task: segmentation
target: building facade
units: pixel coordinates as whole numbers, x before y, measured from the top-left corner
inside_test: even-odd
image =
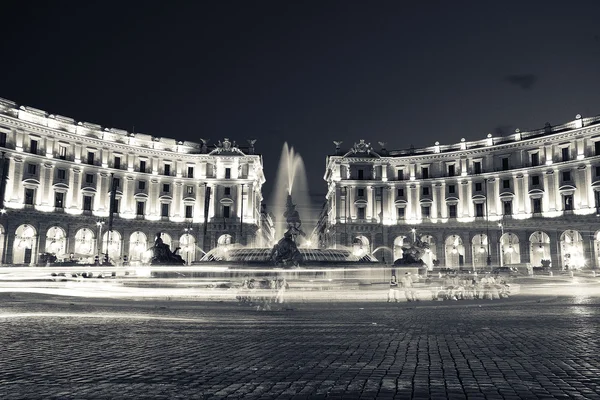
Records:
[[[93,261],[96,256],[107,257],[114,262],[123,259],[133,263],[148,262],[157,232],[162,234],[162,240],[174,250],[179,247],[179,254],[189,263],[199,260],[202,254],[219,245],[233,243],[268,246],[273,242],[272,222],[269,216],[262,214],[262,186],[265,181],[261,157],[254,152],[254,140],[249,140],[245,147],[226,139],[209,146],[207,139],[197,144],[107,128],[61,116],[0,99],[0,149],[2,153],[2,184],[0,188],[0,246],[3,264],[34,264],[40,262],[40,255],[52,254],[61,259]]]
[[[352,246],[356,251],[371,251],[381,260],[391,261],[402,257],[403,246],[419,238],[430,247],[424,259],[428,266],[479,267],[526,263],[536,266],[551,261],[553,268],[599,268],[600,261],[600,117],[582,118],[579,114],[574,121],[558,126],[547,125],[543,129],[527,132],[516,130],[514,134],[504,137],[494,137],[490,134],[483,140],[467,142],[463,139],[455,145],[441,145],[437,141],[433,147],[395,151],[387,151],[383,142],[377,150],[363,140],[345,152],[336,141],[336,154],[327,157],[325,179],[328,185],[327,200],[316,230],[320,245],[325,247]]]

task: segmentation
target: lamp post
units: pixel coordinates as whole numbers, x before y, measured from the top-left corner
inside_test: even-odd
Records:
[[[105,222],[103,219],[99,219],[96,223],[96,224],[98,228],[98,237],[97,244],[98,246],[97,253],[99,264],[103,263],[101,261],[102,241],[102,228]],[[108,253],[108,249],[107,247],[107,251]]]
[[[411,230],[413,237],[413,243],[417,242],[416,241],[416,228],[412,228]]]
[[[189,257],[189,252],[190,240],[189,238],[193,229],[189,224],[188,227],[184,228],[185,235],[186,239],[185,249],[186,253],[186,264],[188,265],[190,264]]]
[[[489,216],[488,195],[488,180],[487,178],[484,180],[485,184],[485,196],[486,226],[487,248],[487,256],[486,263],[488,267],[491,267],[491,262],[492,264],[491,257],[490,241],[489,232]]]

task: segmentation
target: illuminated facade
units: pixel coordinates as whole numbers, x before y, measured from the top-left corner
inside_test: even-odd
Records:
[[[578,115],[574,121],[554,127],[547,124],[543,129],[527,132],[516,130],[514,134],[504,137],[494,137],[490,134],[484,140],[447,145],[436,143],[433,147],[388,152],[383,142],[377,151],[362,139],[348,151],[341,150],[340,142],[336,142],[336,154],[327,157],[325,179],[328,185],[327,201],[316,229],[321,246],[352,246],[357,251],[369,251],[389,262],[402,257],[402,245],[419,238],[431,246],[424,259],[429,266],[472,267],[526,263],[541,266],[543,260],[549,260],[554,268],[598,268],[600,264],[600,128],[600,117],[584,118]]]
[[[162,240],[174,250],[179,247],[179,254],[189,263],[200,259],[203,253],[223,242],[265,246],[271,245],[273,235],[271,218],[263,215],[261,187],[265,181],[262,166],[262,158],[254,152],[254,139],[243,147],[226,139],[210,147],[205,139],[199,144],[106,128],[19,105],[0,98],[0,146],[3,161],[0,218],[0,248],[2,252],[2,263],[19,264],[36,264],[42,253],[54,254],[60,259],[92,260],[105,254],[116,263],[121,257],[133,263],[146,262],[150,256],[156,233],[162,232]],[[111,198],[113,206],[113,230],[109,233]]]

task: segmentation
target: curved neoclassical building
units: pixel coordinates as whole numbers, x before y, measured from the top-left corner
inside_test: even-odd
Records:
[[[520,132],[504,137],[494,137],[490,134],[483,140],[446,145],[435,143],[433,147],[396,151],[387,151],[383,142],[377,151],[362,139],[349,150],[343,150],[337,141],[336,154],[327,157],[325,178],[328,185],[327,201],[316,231],[322,246],[353,246],[356,251],[371,251],[380,259],[401,258],[403,244],[419,238],[431,246],[424,260],[429,265],[477,267],[523,263],[542,265],[542,260],[551,260],[553,268],[599,268],[600,261],[600,117],[584,118],[578,115],[574,121],[529,132]]]
[[[122,258],[133,263],[146,261],[150,256],[149,248],[153,245],[156,233],[162,232],[162,240],[174,249],[180,247],[180,255],[189,263],[199,259],[203,253],[221,244],[236,243],[267,246],[273,241],[272,220],[261,206],[264,177],[261,156],[254,153],[254,139],[243,147],[226,138],[211,146],[204,140],[199,144],[110,129],[24,106],[0,98],[0,149],[2,153],[0,197],[0,246],[3,264],[36,264],[44,253],[55,254],[59,259],[72,258],[92,262],[96,256],[117,261]]]

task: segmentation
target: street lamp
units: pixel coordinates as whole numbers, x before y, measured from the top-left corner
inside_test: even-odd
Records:
[[[416,228],[412,228],[411,230],[413,237],[413,243],[417,242],[416,241]]]
[[[98,228],[98,235],[97,246],[98,244],[97,255],[99,264],[101,264],[102,236],[102,228],[105,223],[104,219],[99,219],[96,223],[96,224]],[[108,245],[107,247],[107,253],[108,251]]]
[[[185,244],[186,260],[186,264],[189,265],[190,263],[189,259],[190,243],[190,236],[193,229],[191,226],[187,226],[189,227],[184,228],[185,236],[186,237]]]

